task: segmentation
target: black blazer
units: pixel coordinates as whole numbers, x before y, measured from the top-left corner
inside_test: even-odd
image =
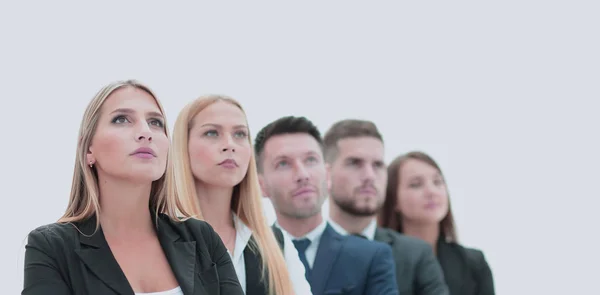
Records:
[[[494,285],[492,273],[482,251],[475,249],[464,247],[456,243],[446,242],[443,238],[439,238],[437,245],[437,256],[444,273],[445,278],[450,290],[451,295],[495,295]]]
[[[268,275],[268,269],[263,278],[262,276],[262,268],[263,270],[262,258],[258,250],[258,245],[252,236],[243,252],[245,265],[246,285],[246,295],[267,295],[269,290]],[[283,251],[284,243],[284,239],[282,231],[273,224],[272,229],[281,250]]]
[[[424,241],[419,239],[401,234],[391,229],[378,227],[375,233],[375,240],[389,244],[391,246],[396,267],[396,276],[400,295],[448,295],[449,291],[444,279],[443,271],[438,262],[431,246]]]
[[[134,295],[134,292],[109,248],[101,228],[93,235],[96,220],[93,216],[86,221],[70,224],[60,224],[56,223],[42,226],[30,232],[25,255],[23,295],[101,295],[119,294],[124,295]],[[222,241],[210,225],[203,221],[192,219],[182,222],[174,222],[161,213],[155,223],[160,243],[184,295],[203,295],[224,294],[244,295],[229,255]]]

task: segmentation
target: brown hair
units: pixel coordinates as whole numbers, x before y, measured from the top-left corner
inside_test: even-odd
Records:
[[[354,119],[346,119],[334,123],[325,134],[323,139],[325,155],[325,160],[330,163],[336,159],[338,150],[337,144],[340,140],[348,138],[365,137],[372,137],[378,139],[383,142],[383,138],[375,124],[370,121]]]
[[[443,179],[445,179],[438,164],[428,155],[423,152],[418,151],[414,151],[397,157],[392,161],[388,167],[388,181],[385,200],[381,210],[378,216],[378,221],[380,226],[390,228],[399,232],[403,232],[402,218],[401,213],[397,211],[398,196],[397,194],[400,183],[400,171],[404,163],[411,159],[420,161],[430,165],[435,168]],[[448,213],[440,222],[440,236],[443,236],[446,241],[451,242],[458,242],[456,228],[450,204],[450,200],[448,200]]]
[[[268,278],[269,294],[293,294],[292,284],[283,254],[272,230],[268,225],[262,207],[262,198],[254,153],[252,153],[247,173],[241,183],[234,187],[230,208],[252,231],[262,262],[262,278]],[[194,177],[191,168],[188,145],[189,139],[189,132],[192,127],[194,117],[204,109],[213,104],[222,101],[230,104],[245,112],[239,102],[230,97],[218,95],[207,95],[190,102],[179,114],[174,127],[172,147],[173,151],[173,163],[167,190],[170,196],[174,196],[182,202],[185,210],[191,213],[194,218],[203,220],[202,211],[211,208],[201,208],[197,196]],[[252,140],[248,137],[250,144]]]

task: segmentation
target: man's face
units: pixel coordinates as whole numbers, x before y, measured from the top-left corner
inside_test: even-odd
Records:
[[[357,216],[374,216],[383,204],[385,197],[385,193],[387,182],[387,170],[384,161],[384,147],[382,142],[375,137],[364,137],[346,138],[337,142],[337,153],[335,158],[329,167],[331,187],[330,196],[336,205],[348,213]]]
[[[259,176],[260,181],[263,192],[271,201],[277,213],[291,218],[302,219],[310,217],[320,213],[322,205],[327,195],[327,175],[322,150],[318,142],[311,135],[304,133],[293,133],[273,136],[266,141],[261,159],[263,169]]]

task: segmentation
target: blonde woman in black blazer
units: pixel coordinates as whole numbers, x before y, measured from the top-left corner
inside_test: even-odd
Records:
[[[495,295],[492,273],[482,251],[462,246],[458,242],[446,184],[441,170],[436,162],[427,154],[420,152],[410,152],[395,159],[388,167],[388,183],[385,202],[379,216],[379,225],[413,236],[423,239],[433,247],[443,271],[446,282],[452,295]]]
[[[67,210],[57,223],[42,226],[29,233],[25,256],[23,295],[112,294],[170,294],[184,295],[243,294],[233,266],[223,243],[207,222],[191,219],[176,199],[165,195],[165,173],[169,160],[169,138],[162,106],[150,89],[137,81],[123,81],[110,84],[101,89],[87,107],[80,129],[71,194]],[[176,216],[178,211],[184,215],[181,219]]]

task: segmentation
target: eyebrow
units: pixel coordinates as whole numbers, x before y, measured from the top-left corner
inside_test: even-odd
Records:
[[[274,160],[275,162],[282,159],[286,159],[293,158],[288,155],[284,154],[280,154],[273,158],[273,162]],[[309,151],[301,154],[303,155],[301,156],[316,156],[320,158],[318,153],[314,151]]]
[[[132,109],[128,108],[119,108],[111,112],[111,114],[116,113],[120,113],[131,114],[136,112]],[[161,113],[153,111],[146,113],[149,115],[155,117],[163,118],[164,117]]]
[[[200,126],[201,127],[207,127],[222,128],[223,126],[218,124],[210,123],[206,123]],[[247,129],[249,128],[245,125],[236,125],[232,127],[234,128],[232,129]]]

